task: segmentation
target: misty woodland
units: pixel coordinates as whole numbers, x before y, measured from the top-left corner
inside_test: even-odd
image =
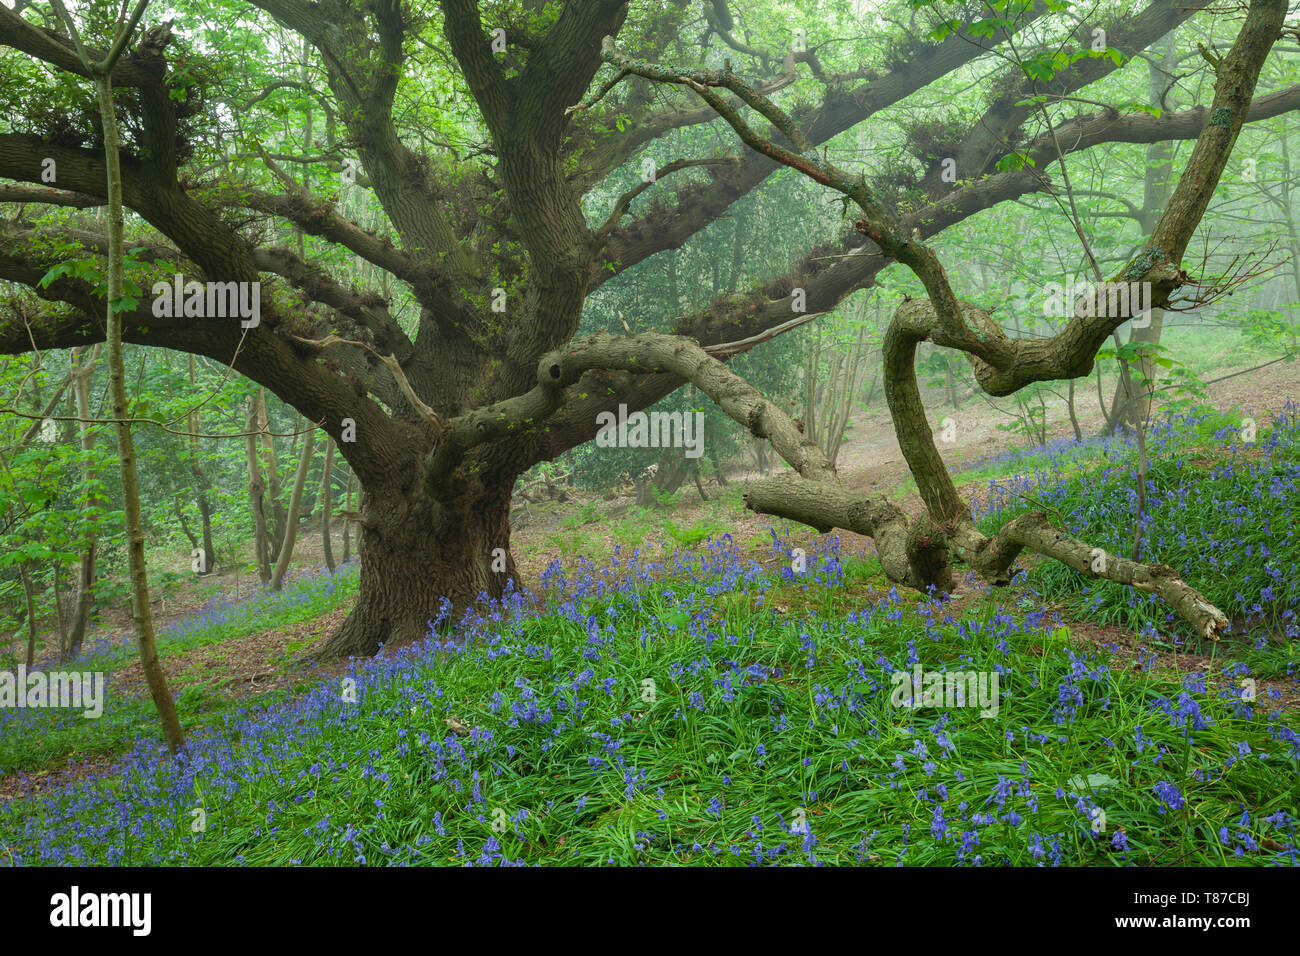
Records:
[[[1295,0],[3,0],[0,4],[0,865],[1300,866],[1300,11]],[[150,928],[149,895],[117,897],[68,882],[51,924]]]

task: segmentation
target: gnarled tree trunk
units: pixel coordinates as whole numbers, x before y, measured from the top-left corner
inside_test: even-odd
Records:
[[[429,637],[433,621],[446,617],[442,601],[449,600],[458,613],[484,595],[499,598],[517,574],[510,550],[509,510],[514,474],[474,482],[461,496],[445,502],[434,502],[421,491],[397,485],[362,487],[359,547],[361,581],[357,603],[340,629],[312,651],[315,658],[373,654],[382,646]]]

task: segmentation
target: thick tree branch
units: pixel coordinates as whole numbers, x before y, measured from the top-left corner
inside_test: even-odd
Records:
[[[102,197],[93,196],[77,192],[47,187],[8,185],[0,185],[0,202],[45,204],[84,209],[104,205],[105,201]]]

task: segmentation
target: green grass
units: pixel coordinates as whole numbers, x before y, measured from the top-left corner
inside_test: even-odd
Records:
[[[40,730],[34,732],[32,727],[5,727],[0,733],[0,776],[21,772],[29,774],[41,770],[61,767],[70,757],[78,760],[119,757],[137,745],[143,735],[151,739],[161,736],[155,728],[159,717],[149,696],[114,700],[109,684],[104,691],[110,703],[98,719],[85,719],[77,711],[70,714],[50,711],[54,719],[41,721]],[[230,698],[210,683],[182,685],[174,694],[178,718],[187,733],[220,724],[222,714],[230,712],[248,703]],[[310,681],[304,678],[292,689],[267,693],[256,698],[261,703],[283,702],[309,685]]]
[[[360,675],[360,702],[348,704],[330,684],[295,704],[301,718],[241,722],[239,739],[198,744],[204,768],[193,777],[164,761],[133,776],[129,799],[143,802],[127,840],[112,819],[124,784],[110,780],[76,811],[77,847],[93,861],[273,864],[500,861],[565,864],[742,864],[754,861],[941,865],[991,863],[1142,864],[1265,862],[1279,853],[1235,850],[1265,840],[1294,843],[1284,818],[1262,821],[1300,800],[1296,757],[1254,709],[1211,691],[1187,695],[1213,725],[1190,736],[1163,713],[1184,691],[1176,682],[1128,669],[1078,644],[1067,630],[983,600],[962,611],[927,601],[881,601],[873,614],[786,617],[767,608],[817,584],[778,584],[770,578],[746,585],[752,599],[716,614],[704,580],[653,585],[638,595],[582,602],[576,611],[506,621],[489,629],[468,653],[409,653]],[[1001,672],[1003,698],[993,719],[971,710],[893,707],[882,658],[905,670],[913,657],[925,667]],[[25,832],[65,832],[57,802],[22,805],[0,820],[0,840],[21,851]],[[1156,796],[1156,787],[1176,787],[1187,806],[1173,811]],[[189,810],[204,807],[207,831],[191,833]],[[444,721],[453,715],[474,734],[456,738]],[[813,839],[789,830],[807,819]],[[1112,843],[1122,828],[1126,850]],[[1253,822],[1239,825],[1243,806]]]

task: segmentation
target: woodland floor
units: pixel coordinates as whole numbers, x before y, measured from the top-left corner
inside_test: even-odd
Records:
[[[303,647],[332,630],[347,613],[346,605],[313,620],[162,656],[162,662],[173,692],[198,683],[226,699],[241,699],[295,689],[345,670],[346,662],[323,666],[303,665],[298,656]],[[610,530],[633,503],[631,497],[580,498],[527,505],[518,509],[511,544],[525,583],[532,588],[551,561],[573,561],[572,543],[555,540],[562,522],[584,503],[594,506],[600,516],[582,528],[585,555],[600,566],[618,544]],[[858,413],[845,439],[838,463],[842,481],[864,493],[886,495],[908,511],[922,508],[884,406]],[[956,423],[956,441],[939,447],[948,465],[959,468],[1028,442],[996,426],[1011,420],[978,397],[967,398],[957,410],[940,403],[937,391],[928,403],[932,423],[951,417]],[[1263,418],[1300,394],[1300,363],[1280,363],[1210,385],[1206,403]],[[81,753],[44,769],[0,777],[0,801],[26,795],[105,770],[119,758],[115,755]],[[224,594],[239,597],[257,587],[248,573],[226,568],[206,577],[206,591],[183,585],[153,603],[156,629],[199,612],[215,582]],[[740,548],[771,560],[771,519],[733,506],[722,520]],[[1104,646],[1136,665],[1137,642],[1131,630],[1077,620],[1062,609],[1061,616],[1075,634],[1098,647]],[[674,506],[662,515],[683,527],[706,518],[718,519],[721,501],[703,502],[689,483],[678,494]],[[1080,385],[1077,413],[1084,436],[1097,435],[1104,420],[1098,407],[1095,382]],[[1160,653],[1151,670],[1168,674],[1212,671],[1210,659],[1187,653]],[[130,634],[129,607],[104,609],[89,643],[106,635],[122,639]],[[320,534],[304,525],[299,534],[294,564],[305,567],[324,565]],[[131,662],[114,672],[114,689],[142,697],[148,695],[138,662]],[[1280,693],[1275,705],[1291,711],[1300,706],[1300,693],[1294,681],[1260,681],[1261,700],[1269,689]],[[1063,402],[1048,405],[1049,439],[1074,437]],[[825,537],[782,521],[781,532],[790,543],[810,551]],[[639,546],[652,553],[677,547],[663,527],[650,527]],[[869,540],[851,533],[840,533],[844,554],[870,550]],[[729,482],[737,486],[759,474],[737,470],[728,472]],[[954,600],[961,601],[975,594],[967,585],[959,585]],[[341,554],[340,529],[334,526],[335,556]],[[45,633],[45,644],[57,647],[57,634]],[[705,484],[711,497],[720,490],[715,483]],[[954,476],[960,488],[964,480],[960,471]]]

